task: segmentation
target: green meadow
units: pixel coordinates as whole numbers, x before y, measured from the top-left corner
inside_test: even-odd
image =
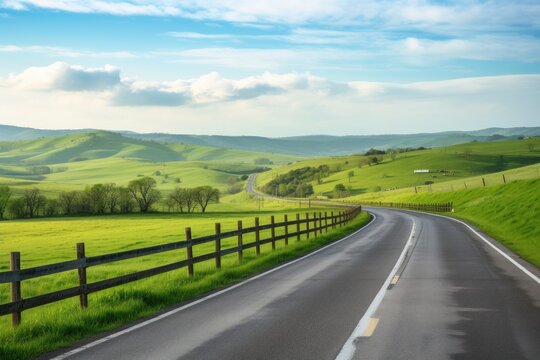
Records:
[[[540,163],[540,138],[533,139],[487,142],[478,142],[431,149],[398,153],[393,160],[389,154],[377,155],[382,160],[379,164],[371,165],[365,164],[374,156],[357,155],[309,159],[297,162],[293,164],[276,168],[271,171],[259,174],[257,178],[257,186],[262,186],[271,180],[278,174],[283,174],[291,170],[308,166],[317,167],[321,165],[329,165],[331,172],[330,176],[323,178],[320,184],[316,181],[311,181],[316,195],[332,195],[335,185],[342,184],[350,188],[350,195],[376,193],[380,190],[418,186],[424,185],[426,181],[433,182],[434,186],[451,181],[460,181],[471,177],[508,170],[529,165]],[[430,173],[413,173],[421,169],[430,170]],[[348,176],[350,171],[354,172],[353,177]]]
[[[0,317],[0,359],[26,359],[71,344],[88,336],[112,329],[139,318],[152,315],[161,310],[209,291],[241,280],[274,265],[301,255],[340,238],[366,224],[370,218],[367,213],[363,213],[348,225],[308,240],[303,236],[301,242],[291,238],[289,246],[285,246],[284,241],[278,241],[276,250],[272,252],[271,243],[261,246],[261,255],[257,257],[254,248],[244,251],[244,259],[240,262],[235,253],[222,258],[222,269],[216,270],[213,260],[195,265],[195,276],[189,279],[186,268],[89,295],[89,308],[83,311],[78,308],[78,298],[69,299],[23,312],[23,323],[16,329],[11,328],[9,316]],[[107,216],[84,219],[38,219],[18,221],[8,221],[0,223],[0,230],[3,235],[0,244],[0,254],[6,254],[0,261],[2,271],[8,267],[7,254],[13,250],[21,251],[22,267],[73,259],[75,255],[75,242],[85,241],[88,256],[185,239],[183,233],[186,226],[192,227],[193,236],[211,234],[214,230],[214,222],[221,222],[223,231],[235,229],[237,220],[242,219],[246,227],[252,225],[254,216],[260,216],[262,225],[268,223],[271,212],[259,213],[244,212],[240,213],[227,213],[176,215],[152,214]],[[153,267],[185,258],[185,249],[89,268],[87,279],[91,282]],[[43,277],[22,282],[22,296],[27,297],[78,284],[75,271]],[[213,242],[194,247],[194,256],[213,251]],[[287,213],[291,219],[297,211],[279,211],[273,213],[279,221]],[[5,284],[0,290],[0,302],[8,301],[8,288]],[[223,249],[236,245],[236,239],[229,239],[222,242]],[[261,240],[270,237],[269,230],[261,233]],[[253,236],[245,236],[244,243],[253,242]],[[330,211],[326,208],[319,211]]]

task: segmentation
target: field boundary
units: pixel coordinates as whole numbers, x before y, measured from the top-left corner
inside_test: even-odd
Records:
[[[21,322],[21,313],[26,310],[70,298],[79,296],[81,309],[88,308],[88,294],[118,286],[149,277],[186,267],[190,277],[194,274],[194,264],[214,259],[216,268],[221,268],[221,258],[226,255],[237,253],[238,259],[242,260],[243,250],[255,247],[257,256],[260,254],[260,246],[271,243],[274,251],[276,242],[283,239],[288,246],[289,239],[294,238],[299,242],[303,234],[307,237],[321,235],[323,231],[328,232],[329,228],[341,227],[356,217],[361,211],[361,205],[345,211],[333,212],[322,212],[305,213],[303,220],[297,212],[295,220],[289,220],[285,214],[283,222],[275,222],[275,217],[271,216],[270,224],[260,225],[258,216],[255,220],[255,227],[243,228],[241,219],[238,223],[238,229],[226,232],[221,232],[221,224],[216,222],[214,234],[196,238],[191,238],[191,227],[186,227],[186,240],[182,241],[90,257],[85,256],[85,243],[77,243],[75,260],[56,263],[21,270],[19,252],[12,252],[10,259],[10,271],[0,273],[0,283],[10,283],[11,302],[0,305],[0,316],[11,314],[13,326],[18,326]],[[87,284],[87,268],[108,263],[175,250],[186,248],[186,259],[176,262],[116,277]],[[78,270],[79,286],[69,288],[29,298],[21,298],[21,282],[30,279],[73,270]],[[198,256],[193,256],[193,247],[204,243],[214,242],[216,251]],[[237,237],[237,246],[224,249],[221,246],[221,239]],[[255,233],[255,242],[243,243],[243,234]],[[271,230],[271,237],[264,239],[260,239],[260,232],[264,230]],[[276,236],[275,229],[284,228],[284,234]],[[295,231],[289,232],[289,226],[294,226]]]

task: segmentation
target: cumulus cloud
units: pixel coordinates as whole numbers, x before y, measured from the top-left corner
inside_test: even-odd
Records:
[[[392,83],[361,81],[338,82],[309,74],[288,73],[282,74],[266,73],[232,80],[213,72],[196,78],[153,82],[120,78],[111,86],[105,86],[91,93],[81,90],[81,86],[57,86],[58,82],[46,78],[36,79],[42,72],[37,72],[31,87],[22,87],[20,83],[3,84],[0,88],[0,97],[3,101],[0,110],[0,118],[21,120],[20,125],[54,127],[97,127],[109,129],[122,128],[143,131],[161,131],[187,133],[254,134],[272,136],[315,133],[337,134],[434,131],[479,128],[494,126],[535,126],[538,121],[540,90],[540,75],[511,75],[409,83]],[[79,72],[87,73],[89,69],[79,68]]]
[[[351,89],[347,84],[335,82],[308,74],[289,73],[285,74],[265,73],[261,75],[247,77],[239,79],[228,79],[215,72],[191,79],[179,79],[171,81],[158,82],[138,81],[120,77],[120,69],[107,65],[101,68],[87,68],[58,62],[44,67],[31,67],[18,74],[12,74],[4,81],[4,85],[26,90],[53,91],[103,91],[105,96],[109,96],[112,104],[124,106],[178,106],[188,104],[204,104],[227,101],[248,100],[262,96],[282,94],[297,91],[304,91],[316,93],[323,95],[334,95],[349,91]]]
[[[45,67],[30,67],[19,74],[10,74],[5,82],[8,85],[30,90],[53,90],[76,91],[100,91],[112,88],[120,83],[120,71],[113,66],[107,65],[101,68],[87,68],[71,65],[61,62],[57,62]]]

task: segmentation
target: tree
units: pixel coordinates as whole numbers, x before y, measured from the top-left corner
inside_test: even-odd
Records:
[[[0,186],[0,220],[4,219],[4,214],[8,204],[9,200],[11,197],[12,193],[9,187],[7,186]]]
[[[115,212],[117,209],[119,204],[120,196],[119,191],[115,184],[113,183],[109,183],[104,185],[105,191],[105,198],[106,204],[108,209],[111,214]]]
[[[349,183],[351,182],[351,178],[354,177],[355,174],[353,170],[352,170],[348,172],[348,179]]]
[[[80,197],[80,192],[76,191],[71,191],[69,192],[61,192],[58,199],[59,207],[64,215],[72,215],[76,213],[78,209],[78,201]]]
[[[107,207],[107,189],[105,185],[101,184],[97,184],[86,188],[85,193],[87,197],[89,204],[91,212],[95,214],[104,214]]]
[[[344,192],[346,191],[346,187],[343,184],[339,183],[341,184],[336,184],[334,188],[334,192],[336,193],[337,197],[341,198],[342,197]]]
[[[12,218],[22,218],[26,216],[25,205],[23,198],[21,197],[22,198],[17,198],[12,200],[8,205],[8,209],[10,214]]]
[[[127,188],[123,187],[119,187],[118,189],[117,187],[118,197],[118,206],[121,213],[131,213],[133,212],[136,205],[136,204],[130,192]]]
[[[42,195],[39,189],[35,188],[25,190],[22,198],[24,203],[25,213],[28,217],[33,217],[38,215],[40,209],[44,207],[46,200],[45,196]]]
[[[139,179],[133,180],[128,184],[128,189],[133,198],[139,206],[141,212],[146,212],[150,209],[153,204],[160,200],[161,194],[156,188],[156,182],[153,178],[149,177],[144,177]]]
[[[189,213],[193,211],[196,205],[195,197],[193,189],[183,188],[176,188],[169,194],[169,198],[172,202],[177,208],[180,212],[184,212],[184,210]]]
[[[44,214],[47,216],[53,216],[58,215],[60,207],[59,205],[59,201],[56,199],[47,199],[44,208]]]
[[[202,186],[193,189],[194,193],[194,198],[197,204],[201,207],[201,211],[204,213],[206,211],[207,205],[211,202],[219,202],[219,197],[220,195],[219,190],[210,186]]]

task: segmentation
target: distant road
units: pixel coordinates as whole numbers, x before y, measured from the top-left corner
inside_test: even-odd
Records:
[[[370,225],[351,236],[310,255],[205,298],[191,302],[160,316],[76,348],[58,358],[85,359],[334,359],[512,359],[540,359],[540,289],[538,269],[515,259],[515,265],[497,251],[489,238],[482,239],[466,226],[451,219],[409,211],[374,208],[368,210],[377,217]]]

